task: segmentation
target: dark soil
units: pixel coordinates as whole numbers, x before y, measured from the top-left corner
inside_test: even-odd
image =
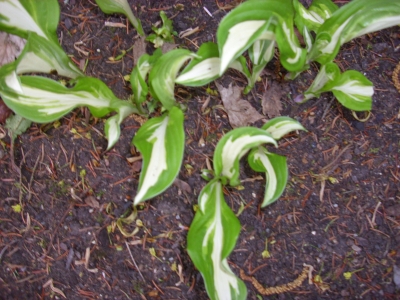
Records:
[[[190,186],[174,185],[164,193],[139,208],[138,218],[143,224],[134,237],[124,237],[115,225],[116,218],[131,212],[131,203],[137,188],[141,163],[129,159],[138,155],[129,143],[140,125],[138,118],[130,117],[123,123],[121,139],[111,151],[105,152],[107,143],[103,135],[103,120],[92,119],[86,109],[78,109],[56,123],[43,125],[35,124],[15,141],[15,164],[22,170],[20,175],[12,168],[9,137],[1,139],[0,161],[0,299],[41,299],[62,298],[61,292],[69,299],[207,299],[203,279],[192,263],[186,251],[186,234],[194,215],[193,209],[200,191],[206,182],[199,176],[220,137],[231,129],[226,114],[217,106],[222,104],[219,96],[212,96],[207,110],[201,110],[207,96],[206,87],[196,89],[177,87],[177,98],[188,106],[185,125],[186,135],[185,157],[179,179]],[[291,92],[282,99],[283,113],[300,121],[309,131],[290,135],[282,140],[277,151],[288,158],[290,177],[286,191],[278,202],[262,210],[259,206],[263,196],[263,181],[243,163],[243,190],[225,189],[225,195],[228,203],[236,213],[242,203],[246,207],[239,217],[242,224],[242,231],[238,243],[229,260],[230,266],[237,275],[241,269],[258,280],[263,286],[276,286],[293,281],[301,272],[305,263],[314,266],[311,282],[306,281],[294,291],[270,297],[263,296],[247,281],[249,299],[399,299],[400,293],[393,281],[395,264],[400,265],[400,96],[390,77],[399,59],[400,27],[393,28],[365,36],[343,46],[337,61],[342,70],[353,69],[363,72],[375,85],[373,110],[367,122],[358,121],[328,93],[301,106],[290,99],[307,88],[316,74],[314,67],[293,82],[285,83]],[[124,17],[104,15],[91,1],[60,1],[62,12],[59,30],[62,46],[77,61],[89,59],[85,74],[100,78],[121,98],[127,98],[131,93],[129,83],[122,78],[132,70],[133,59],[130,52],[120,62],[112,63],[107,59],[131,47],[138,36],[133,29],[105,27],[104,21],[127,24]],[[183,39],[176,38],[176,44],[192,50],[205,41],[214,41],[218,23],[235,1],[218,1],[225,9],[219,9],[215,0],[182,1],[138,1],[129,1],[142,21],[145,32],[150,33],[152,24],[159,20],[159,11],[164,10],[173,21],[176,32],[199,26],[200,32]],[[260,100],[265,86],[260,82],[247,99],[261,112]],[[274,61],[267,66],[270,72],[262,78],[279,82],[281,73]],[[222,80],[226,87],[230,81],[243,87],[244,79],[237,73],[228,73]],[[75,46],[90,53],[88,57],[77,51],[73,44],[82,40],[84,44]],[[262,258],[267,240],[271,258]],[[22,213],[16,213],[12,207],[22,203]],[[174,6],[181,2],[185,9],[179,12]],[[137,225],[128,225],[125,230],[133,230]],[[203,6],[214,15],[209,16]]]

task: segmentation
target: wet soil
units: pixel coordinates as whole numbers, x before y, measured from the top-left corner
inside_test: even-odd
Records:
[[[220,137],[231,129],[219,96],[212,96],[205,110],[204,104],[208,96],[207,87],[195,88],[177,87],[177,98],[188,107],[185,120],[186,142],[185,156],[178,181],[164,193],[139,207],[137,218],[143,222],[125,226],[125,231],[139,230],[133,237],[125,237],[114,224],[121,215],[130,215],[132,199],[136,192],[141,164],[136,151],[130,143],[142,120],[132,116],[124,121],[120,140],[111,151],[105,152],[107,143],[103,133],[104,121],[92,118],[86,109],[78,109],[53,124],[35,124],[14,142],[15,162],[22,172],[18,175],[11,163],[11,142],[7,136],[1,139],[0,155],[0,299],[69,299],[207,299],[203,279],[191,262],[186,250],[186,234],[194,215],[193,209],[200,191],[206,183],[200,176]],[[360,122],[329,93],[300,106],[291,100],[307,88],[316,74],[316,65],[292,82],[282,82],[283,72],[273,60],[262,80],[281,82],[290,91],[281,100],[283,107],[281,114],[298,119],[309,131],[292,134],[284,138],[276,151],[288,158],[290,176],[287,188],[280,200],[265,209],[259,207],[264,193],[263,180],[244,163],[242,169],[243,189],[226,188],[224,192],[228,203],[235,212],[245,206],[239,217],[242,229],[237,245],[228,262],[236,275],[241,270],[257,279],[264,286],[278,286],[292,281],[301,273],[304,263],[314,266],[313,275],[294,291],[271,296],[263,296],[247,281],[248,299],[399,299],[400,293],[394,282],[394,268],[400,264],[400,95],[392,83],[392,73],[399,60],[400,31],[398,26],[362,37],[344,45],[336,61],[343,70],[353,69],[363,72],[375,85],[375,94],[371,115],[367,122]],[[105,27],[104,21],[127,24],[125,17],[104,15],[91,1],[70,0],[60,2],[62,12],[59,33],[62,46],[78,65],[88,59],[86,74],[102,79],[118,97],[127,99],[132,91],[123,76],[129,74],[134,65],[131,51],[116,63],[109,60],[132,46],[138,36],[133,28]],[[203,42],[214,41],[218,22],[229,10],[235,1],[139,1],[128,1],[141,20],[146,34],[151,33],[151,25],[159,21],[159,11],[164,10],[178,33],[189,28],[200,28],[197,33],[175,41],[180,47],[195,50]],[[246,99],[261,113],[260,101],[266,86],[260,81]],[[245,79],[236,73],[227,73],[221,81],[226,86],[231,82],[242,87]],[[17,204],[22,204],[22,213],[14,211]],[[270,258],[263,258],[267,243]]]

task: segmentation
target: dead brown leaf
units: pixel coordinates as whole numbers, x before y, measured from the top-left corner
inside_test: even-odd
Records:
[[[134,65],[137,65],[138,60],[140,57],[142,55],[146,53],[146,46],[147,44],[144,38],[140,37],[139,37],[135,42],[133,46],[133,57]]]
[[[161,47],[162,53],[164,54],[176,48],[177,48],[178,44],[172,43],[170,43],[164,42],[162,46]]]
[[[258,113],[255,108],[251,106],[249,102],[241,99],[242,88],[236,86],[232,86],[232,82],[228,88],[224,88],[221,84],[216,83],[219,92],[225,109],[228,115],[230,124],[234,128],[248,125],[255,122],[265,117]]]
[[[3,32],[0,32],[0,66],[1,66],[14,61],[20,54],[24,47],[26,41],[20,37]]]
[[[192,193],[192,189],[188,183],[184,181],[177,178],[176,178],[174,182],[174,186],[175,185],[182,191],[186,192],[190,194]]]
[[[282,109],[282,105],[281,100],[280,100],[285,91],[285,90],[282,86],[282,85],[275,81],[274,82],[273,80],[271,84],[268,84],[268,80],[267,82],[268,86],[262,97],[262,100],[263,114],[266,115],[271,118],[282,115],[280,113]]]
[[[89,206],[96,209],[100,208],[99,202],[98,202],[94,196],[89,196],[85,198],[85,203]]]

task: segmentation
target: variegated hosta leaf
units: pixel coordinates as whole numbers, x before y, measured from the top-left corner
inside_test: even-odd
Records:
[[[278,155],[273,153],[269,153],[264,147],[259,147],[254,149],[249,153],[248,160],[250,167],[254,170],[258,172],[265,172],[266,180],[264,199],[261,206],[264,207],[276,201],[282,194],[286,186],[287,181],[288,177],[288,171],[287,166],[286,157]]]
[[[357,71],[351,70],[341,74],[338,66],[333,62],[322,66],[317,76],[312,84],[306,92],[295,99],[296,102],[302,102],[315,97],[319,97],[322,92],[331,91],[339,101],[347,108],[358,111],[363,111],[370,110],[372,105],[373,85],[364,75]]]
[[[138,110],[134,107],[132,103],[128,101],[117,101],[112,104],[111,108],[118,113],[106,120],[104,129],[108,143],[107,150],[111,149],[119,139],[121,130],[120,131],[120,126],[123,120],[130,115],[134,113],[138,113]]]
[[[174,90],[176,77],[180,69],[186,61],[196,56],[195,54],[187,50],[181,49],[176,49],[166,53],[159,58],[151,70],[149,76],[149,81],[150,89],[152,96],[156,99],[161,102],[164,107],[169,110],[174,106],[176,101],[174,95]]]
[[[275,33],[276,41],[280,50],[280,56],[281,62],[286,69],[290,71],[298,71],[304,68],[306,51],[300,48],[299,44],[294,32],[293,24],[294,12],[292,0],[251,0],[243,3],[230,12],[221,22],[218,28],[217,37],[220,52],[221,62],[221,66],[220,75],[224,72],[230,63],[232,61],[238,57],[254,43],[257,39],[262,38],[264,32],[270,32],[272,27]],[[269,40],[271,38],[269,33]]]
[[[327,86],[332,82],[336,81],[340,76],[340,69],[335,63],[331,62],[324,65],[322,65],[320,70],[310,87],[305,91],[303,95],[295,99],[296,102],[304,102],[315,97],[319,97],[322,92],[328,91]]]
[[[60,118],[72,110],[77,107],[87,106],[95,117],[102,117],[111,111],[110,107],[113,101],[120,101],[104,83],[98,79],[87,77],[80,77],[74,81],[74,86],[69,88],[56,81],[47,78],[35,76],[23,76],[19,77],[14,70],[16,64],[12,63],[4,66],[0,69],[0,94],[5,103],[15,112],[27,119],[40,123],[46,123],[54,121]]]
[[[130,80],[134,97],[134,100],[138,108],[140,109],[141,105],[146,99],[148,92],[148,86],[146,82],[146,78],[151,69],[154,65],[156,61],[160,58],[162,54],[161,49],[157,49],[151,56],[147,54],[143,54],[139,59],[136,66],[133,69],[131,73]]]
[[[259,65],[267,63],[273,58],[274,52],[275,43],[275,39],[272,40],[262,39],[258,40],[256,40],[249,50],[249,56],[254,65]]]
[[[314,45],[308,56],[308,61],[317,61],[323,65],[333,60],[337,54],[341,45],[359,36],[393,26],[400,24],[400,1],[386,0],[375,1],[369,0],[353,0],[335,11],[330,18],[326,20],[318,30]]]
[[[273,58],[275,46],[275,40],[257,40],[249,49],[249,56],[253,63],[254,64],[252,68],[252,73],[250,77],[248,85],[245,89],[244,93],[246,94],[252,89],[259,78],[260,75],[269,61]]]
[[[187,86],[202,86],[214,80],[219,77],[220,61],[218,47],[215,43],[209,42],[207,43],[203,43],[200,47],[195,58],[190,62],[176,79],[176,83],[178,83]]]
[[[140,20],[135,17],[127,1],[128,0],[95,0],[98,5],[103,12],[107,14],[120,13],[125,15],[129,20],[134,27],[141,36],[144,36],[144,34]]]
[[[372,82],[367,79],[364,75],[357,71],[351,70],[345,72],[339,77],[337,81],[330,83],[327,87],[328,90],[332,91],[335,96],[340,103],[347,108],[352,110],[359,111],[364,111],[371,110],[372,106],[372,96],[374,92],[373,86]]]
[[[17,60],[16,69],[17,74],[30,73],[50,73],[55,70],[59,75],[71,78],[75,78],[83,75],[81,72],[66,54],[59,44],[53,43],[40,36],[33,32],[28,34],[28,39],[23,51]]]
[[[204,187],[199,196],[199,208],[190,227],[187,240],[188,241],[187,250],[194,264],[201,273],[203,277],[209,297],[214,300],[246,299],[247,291],[245,284],[232,272],[227,262],[227,258],[235,246],[241,227],[238,219],[226,203],[224,197],[222,190],[222,183],[215,178]]]
[[[229,132],[219,141],[215,150],[213,160],[215,173],[217,177],[219,176],[228,180],[229,180],[231,186],[235,186],[239,184],[239,161],[250,149],[265,143],[270,143],[277,146],[275,139],[268,133],[264,130],[253,127],[240,127],[242,128],[237,128]]]
[[[177,83],[187,86],[203,86],[216,79],[221,76],[219,74],[221,60],[219,57],[219,52],[217,44],[210,42],[201,45],[197,53],[197,57],[195,57],[181,73],[176,80],[176,84]],[[242,73],[249,79],[250,73],[247,67],[245,58],[241,55],[237,60],[233,61],[228,67],[238,70]]]
[[[308,9],[307,9],[301,4],[299,0],[293,0],[293,4],[296,12],[295,21],[296,25],[300,32],[303,32],[304,27],[307,27],[307,30],[316,32],[320,26],[324,23],[326,19],[330,18],[331,16],[338,8],[331,0],[314,0]]]
[[[33,32],[42,37],[53,42],[53,43],[58,44],[58,38],[56,32],[58,24],[60,12],[59,4],[57,0],[36,1],[28,0],[0,0],[0,30],[14,34],[28,39],[28,33]]]
[[[281,116],[282,117],[277,117],[272,119],[265,124],[263,125],[262,129],[269,133],[275,140],[279,140],[280,139],[287,134],[292,131],[299,130],[307,131],[299,122],[289,117]]]
[[[137,149],[141,152],[143,158],[143,162],[138,191],[134,201],[134,206],[161,193],[171,185],[178,174],[182,163],[184,148],[184,130],[183,125],[184,117],[182,111],[174,106],[169,112],[160,117],[149,119],[138,131],[136,135],[133,139],[133,143]]]

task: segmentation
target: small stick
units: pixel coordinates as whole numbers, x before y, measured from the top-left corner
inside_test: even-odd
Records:
[[[374,211],[372,219],[372,224],[376,225],[375,221],[376,215],[378,209],[381,204],[381,201],[379,201]]]
[[[137,265],[134,259],[128,244],[125,240],[125,243],[131,258],[135,266],[138,271],[139,274],[143,280],[144,281],[146,281]]]

